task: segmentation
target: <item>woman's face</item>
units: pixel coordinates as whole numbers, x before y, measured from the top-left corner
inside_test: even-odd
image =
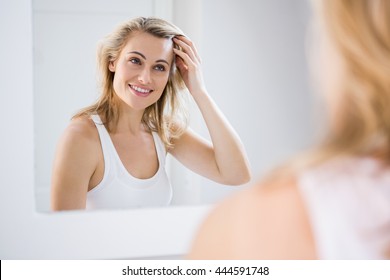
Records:
[[[127,105],[136,110],[143,110],[154,103],[158,101],[162,94],[168,81],[171,65],[173,62],[173,43],[171,39],[159,38],[144,32],[135,32],[125,45],[117,59],[109,64],[109,70],[115,72],[113,85],[116,95]]]

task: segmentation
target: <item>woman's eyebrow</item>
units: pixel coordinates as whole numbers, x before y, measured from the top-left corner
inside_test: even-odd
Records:
[[[129,53],[127,54],[132,53],[136,54],[140,56],[144,59],[146,60],[146,56],[143,54],[137,51],[130,51],[132,52],[127,52]],[[156,62],[160,62],[165,63],[169,66],[170,65],[167,61],[163,59],[158,59],[160,60],[156,60]]]
[[[127,53],[132,53],[137,54],[146,60],[145,54],[144,56],[142,53],[141,53],[137,51],[132,51]]]
[[[165,63],[169,66],[170,65],[167,61],[163,59],[160,59],[155,62],[160,62]]]

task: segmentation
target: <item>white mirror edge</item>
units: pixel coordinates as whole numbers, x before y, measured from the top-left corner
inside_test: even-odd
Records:
[[[155,258],[170,256],[182,256],[186,254],[197,227],[211,207],[209,205],[197,206],[181,206],[165,208],[116,211],[77,212],[73,211],[55,214],[36,212],[34,193],[34,160],[33,77],[32,0],[2,0],[0,6],[0,35],[2,39],[0,58],[4,65],[1,76],[0,91],[3,100],[8,100],[0,111],[2,122],[2,130],[6,137],[2,137],[1,153],[0,200],[0,222],[2,229],[0,235],[0,259],[122,259]]]

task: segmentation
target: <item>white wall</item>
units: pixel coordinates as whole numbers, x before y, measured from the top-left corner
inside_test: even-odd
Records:
[[[246,146],[255,175],[258,175],[276,163],[310,144],[313,136],[313,126],[311,118],[312,96],[309,91],[308,74],[304,49],[306,27],[309,19],[308,1],[300,0],[212,0],[203,2],[202,16],[204,73],[209,90],[241,136]]]
[[[6,242],[11,242],[13,236],[18,236],[20,233],[6,230],[10,227],[15,226],[15,221],[23,220],[23,216],[32,211],[34,205],[33,194],[34,169],[33,156],[34,147],[33,132],[32,59],[31,2],[30,1],[0,1],[0,34],[1,42],[0,49],[0,60],[3,64],[0,68],[0,95],[2,102],[0,113],[1,125],[0,152],[0,213],[5,215],[0,215],[1,235],[0,252],[5,247],[1,246]],[[19,203],[23,203],[23,207],[13,207]]]

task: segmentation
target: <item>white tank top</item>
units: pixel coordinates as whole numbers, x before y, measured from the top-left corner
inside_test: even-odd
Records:
[[[123,209],[145,207],[157,207],[166,206],[170,204],[172,197],[172,188],[168,179],[165,168],[165,164],[166,152],[165,147],[157,133],[152,132],[159,163],[159,168],[155,175],[148,179],[139,179],[132,176],[124,166],[106,129],[98,115],[93,115],[92,118],[98,130],[104,158],[104,173],[102,181],[94,188],[87,193],[86,209]]]
[[[352,158],[341,161],[333,161],[304,172],[299,178],[298,184],[306,205],[317,249],[318,257],[322,259],[381,259],[390,258],[390,168],[382,166],[377,160],[370,158]]]

